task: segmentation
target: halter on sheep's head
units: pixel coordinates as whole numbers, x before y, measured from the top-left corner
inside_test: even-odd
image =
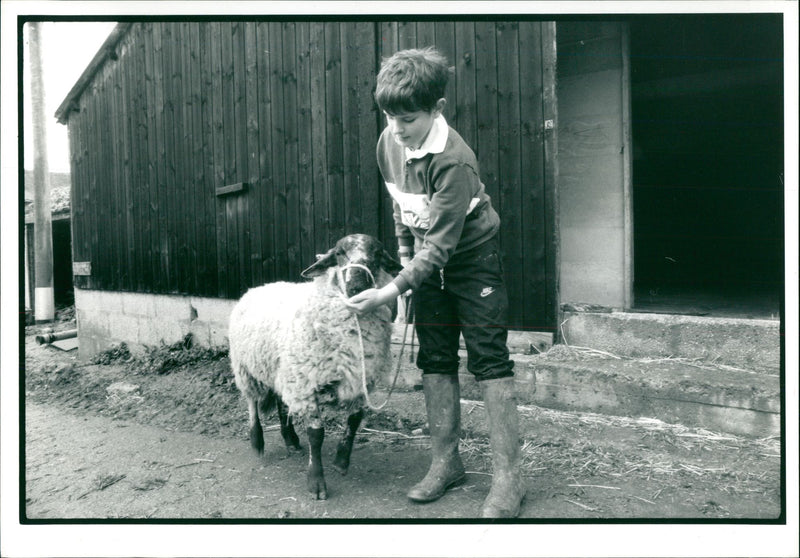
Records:
[[[380,269],[394,276],[403,267],[389,255],[380,241],[371,236],[362,234],[352,234],[342,238],[326,253],[318,256],[317,261],[301,273],[302,277],[310,278],[326,273],[328,269],[336,267],[342,272],[338,275],[343,278],[345,284],[343,290],[348,298],[375,285]]]

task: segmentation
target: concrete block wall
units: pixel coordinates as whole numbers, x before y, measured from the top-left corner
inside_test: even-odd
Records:
[[[626,308],[629,287],[626,283],[629,246],[627,242],[625,180],[625,132],[626,110],[624,101],[623,26],[618,23],[559,22],[557,27],[558,43],[558,192],[559,204],[560,300],[591,303],[617,308]]]
[[[228,319],[237,300],[183,296],[101,291],[75,288],[75,306],[78,325],[79,359],[88,359],[100,352],[122,342],[126,343],[132,351],[142,350],[146,346],[157,346],[161,344],[171,344],[180,340],[188,333],[192,333],[195,340],[201,346],[225,346],[229,343],[227,337]],[[509,335],[508,346],[512,353],[527,354],[546,351],[552,344],[552,334],[547,333],[511,331]],[[392,338],[393,343],[402,344],[404,325],[397,323]],[[407,343],[411,344],[411,329],[406,333]]]
[[[192,333],[196,342],[203,346],[214,346],[227,345],[227,329],[229,316],[236,301],[232,300],[188,296],[99,291],[75,288],[75,301],[79,346],[79,359],[85,360],[123,341],[135,352],[143,350],[145,346],[157,346],[161,344],[171,344],[181,340],[188,333]]]
[[[587,347],[626,357],[672,358],[702,359],[711,362],[746,368],[754,371],[779,369],[781,354],[780,321],[638,313],[613,312],[609,313],[577,312],[564,312],[561,329],[566,344]]]

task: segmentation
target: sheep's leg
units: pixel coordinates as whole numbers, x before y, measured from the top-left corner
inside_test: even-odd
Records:
[[[346,429],[343,437],[340,441],[338,445],[333,467],[343,475],[347,473],[350,463],[350,458],[355,436],[358,428],[364,416],[364,410],[360,409],[348,417]]]
[[[288,451],[298,450],[302,449],[291,419],[288,413],[288,408],[281,399],[278,403],[277,407],[280,423],[280,428],[282,436]]]
[[[307,485],[308,489],[314,496],[318,500],[327,500],[327,490],[323,470],[321,458],[321,453],[324,437],[324,430],[320,418],[315,418],[310,420],[307,430],[307,434],[310,448],[309,455],[309,461],[307,473]]]
[[[263,454],[264,448],[264,440],[263,433],[258,413],[258,408],[260,404],[255,398],[247,398],[249,418],[249,433],[251,445],[258,453],[259,455]]]

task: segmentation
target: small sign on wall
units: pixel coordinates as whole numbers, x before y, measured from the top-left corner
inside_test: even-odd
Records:
[[[73,276],[91,276],[91,262],[73,262]]]

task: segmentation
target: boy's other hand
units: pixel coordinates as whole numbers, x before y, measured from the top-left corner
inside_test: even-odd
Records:
[[[410,315],[410,311],[412,291],[408,290],[398,297],[397,302],[397,314],[395,322],[403,324],[408,323],[413,323],[413,320]]]

